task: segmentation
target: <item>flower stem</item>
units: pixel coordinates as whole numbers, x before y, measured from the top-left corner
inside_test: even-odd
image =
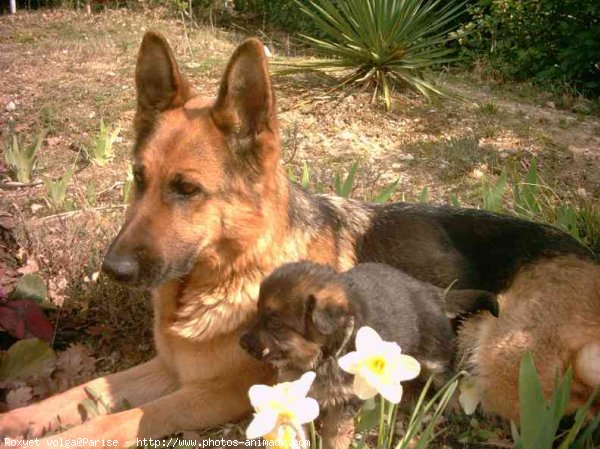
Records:
[[[311,421],[310,424],[310,429],[311,445],[311,449],[319,449],[317,445],[317,435],[314,423],[314,421]]]
[[[385,431],[386,433],[385,424],[385,399],[380,395],[380,411],[379,430],[377,444],[377,449],[383,449],[383,445],[385,440]]]
[[[389,429],[388,436],[389,438],[386,445],[386,449],[391,449],[394,437],[395,427],[398,408],[398,404],[391,404],[391,410],[389,414],[389,418],[388,423]]]

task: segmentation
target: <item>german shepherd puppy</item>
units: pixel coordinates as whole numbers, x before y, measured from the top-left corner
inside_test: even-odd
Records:
[[[472,314],[485,309],[497,316],[498,306],[495,295],[479,290],[461,290],[449,292],[418,280],[387,265],[376,263],[361,264],[340,275],[333,268],[306,261],[286,264],[277,269],[262,282],[259,294],[257,316],[240,342],[243,348],[254,357],[272,364],[278,369],[278,381],[289,381],[299,378],[305,371],[316,371],[316,378],[308,394],[319,402],[321,413],[321,434],[325,449],[346,449],[352,441],[354,417],[360,405],[352,390],[353,377],[342,371],[337,362],[338,358],[355,349],[356,331],[363,326],[371,326],[387,341],[393,341],[399,344],[403,352],[416,358],[422,365],[421,382],[433,374],[435,384],[440,387],[451,376],[454,353],[454,333],[449,316]]]
[[[480,289],[499,294],[500,318],[482,316],[467,320],[459,336],[461,349],[467,354],[485,409],[510,419],[518,417],[518,370],[523,351],[532,351],[546,395],[551,391],[556,374],[573,365],[575,375],[569,410],[582,403],[600,381],[600,264],[588,250],[556,228],[480,211],[401,203],[377,205],[333,197],[311,195],[289,182],[280,161],[280,141],[274,96],[262,43],[255,39],[246,40],[235,50],[227,66],[215,101],[199,97],[181,74],[165,38],[149,31],[142,41],[136,67],[137,109],[134,121],[136,140],[133,150],[134,193],[122,228],[105,255],[103,271],[130,287],[153,290],[156,358],[132,369],[96,379],[38,403],[0,415],[0,431],[4,436],[39,435],[62,426],[74,426],[59,435],[64,438],[115,439],[118,447],[130,446],[137,438],[158,437],[180,430],[206,428],[243,417],[250,409],[247,391],[252,384],[273,382],[275,373],[268,365],[248,355],[238,344],[244,328],[255,315],[260,280],[283,263],[308,259],[344,272],[359,262],[383,262],[403,270],[415,278],[442,287],[452,284],[461,289]],[[117,412],[83,422],[77,406],[85,397],[88,386]],[[134,407],[118,412],[125,398]],[[40,446],[53,445],[43,438]]]

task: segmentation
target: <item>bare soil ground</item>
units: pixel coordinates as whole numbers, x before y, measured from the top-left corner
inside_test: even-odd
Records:
[[[19,273],[39,271],[48,283],[50,301],[58,307],[51,314],[58,327],[55,344],[60,350],[75,342],[83,342],[95,359],[94,375],[130,366],[152,356],[151,309],[144,294],[125,291],[97,274],[104,249],[121,223],[132,139],[131,124],[135,106],[133,75],[138,46],[145,30],[156,29],[167,35],[182,70],[202,94],[214,97],[222,70],[235,45],[245,36],[237,32],[187,26],[159,11],[109,11],[92,15],[69,11],[47,11],[0,17],[0,138],[4,149],[14,134],[31,143],[42,129],[46,131],[34,179],[62,177],[71,166],[75,172],[68,189],[69,210],[57,210],[50,204],[44,184],[20,188],[6,187],[11,178],[1,157],[0,164],[0,225],[14,233],[20,248],[6,267],[2,283],[8,290]],[[584,100],[569,99],[570,110],[558,110],[556,100],[540,90],[522,93],[478,79],[473,73],[442,73],[443,82],[466,97],[467,102],[442,101],[433,105],[410,93],[397,94],[391,113],[371,103],[370,93],[358,93],[335,99],[321,79],[308,76],[274,78],[284,140],[284,164],[300,178],[305,162],[311,171],[311,187],[331,191],[335,172],[346,173],[354,161],[361,160],[353,197],[368,198],[392,181],[400,179],[392,199],[415,201],[427,187],[429,201],[446,204],[453,195],[464,205],[481,206],[481,178],[496,176],[509,163],[518,171],[525,172],[532,158],[537,157],[540,175],[561,201],[597,201],[600,196],[600,119],[588,113]],[[90,147],[102,121],[121,130],[116,145],[116,158],[100,168],[85,158],[83,149]],[[456,433],[470,429],[466,419],[456,418],[445,433],[449,445],[456,446]],[[268,41],[278,63],[290,57],[288,47]],[[503,429],[493,441],[501,446]],[[228,426],[216,432],[228,434]],[[60,387],[69,386],[69,378]]]

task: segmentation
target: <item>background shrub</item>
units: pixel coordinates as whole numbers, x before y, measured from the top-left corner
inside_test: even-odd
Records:
[[[519,81],[530,80],[539,82],[558,81],[570,84],[586,94],[600,95],[600,3],[596,0],[479,0],[468,4],[470,19],[457,33],[466,55],[473,59],[486,59],[492,69],[503,78]]]
[[[298,4],[295,0],[234,0],[235,9],[240,12],[249,13],[253,14],[266,25],[270,25],[277,28],[284,30],[290,33],[295,33],[320,34],[318,29],[310,18],[300,12]],[[307,0],[299,0],[304,4],[308,4]]]

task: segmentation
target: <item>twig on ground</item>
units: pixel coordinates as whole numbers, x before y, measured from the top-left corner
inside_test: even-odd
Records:
[[[42,180],[36,180],[29,183],[24,183],[15,181],[11,181],[4,183],[0,184],[0,189],[4,189],[11,190],[22,188],[34,187],[42,184]]]
[[[116,188],[124,185],[126,183],[122,181],[118,181],[109,187],[98,192],[96,195],[98,197]]]
[[[60,213],[47,216],[36,219],[31,221],[30,224],[34,226],[47,223],[47,222],[71,217],[85,212],[94,211],[107,210],[111,209],[124,208],[128,206],[125,204],[119,204],[117,205],[113,205],[103,206],[86,209],[82,209]]]

